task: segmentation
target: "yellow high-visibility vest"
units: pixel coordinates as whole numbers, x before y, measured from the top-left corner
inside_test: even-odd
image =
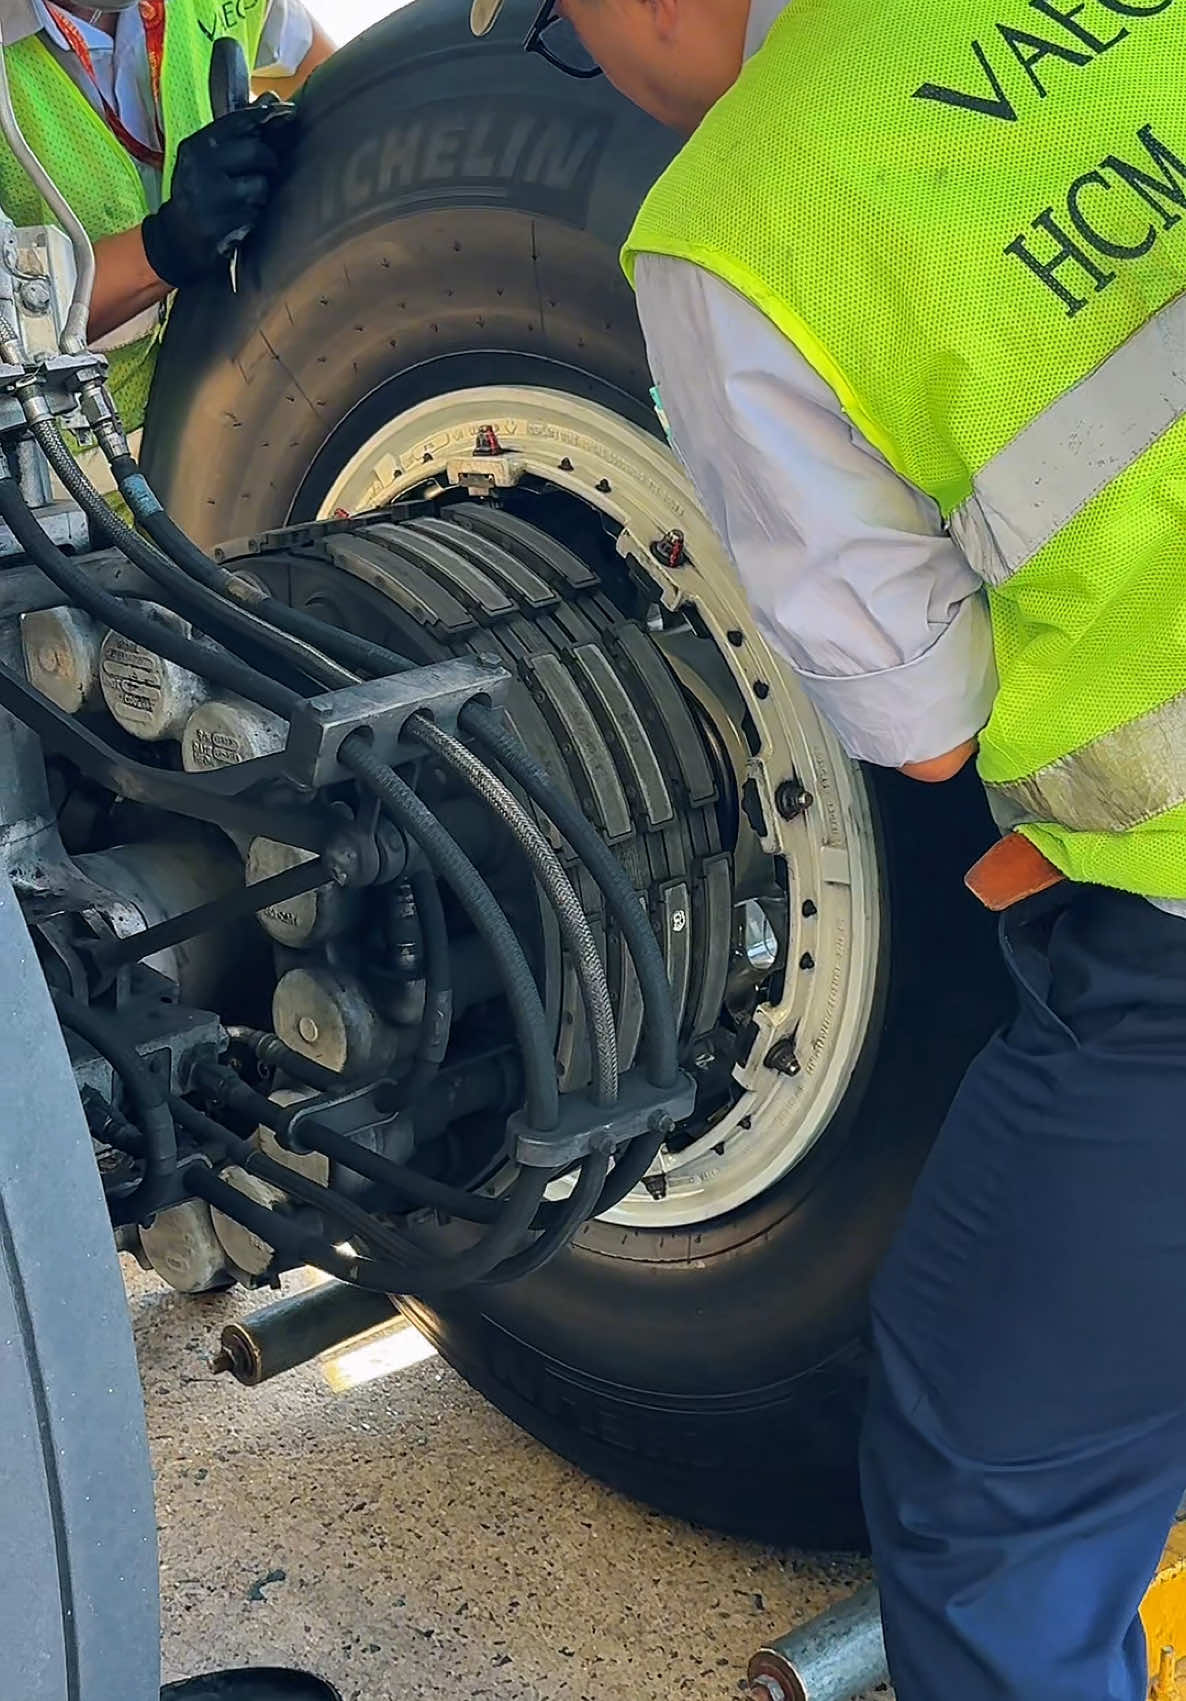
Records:
[[[80,217],[93,242],[139,225],[151,211],[137,165],[38,35],[4,49],[15,107],[26,138]],[[236,36],[254,66],[267,14],[267,0],[167,0],[161,89],[166,151],[164,186],[167,195],[180,143],[212,120],[209,83],[213,44],[220,36]],[[159,331],[117,350],[111,357],[111,387],[128,431],[143,424],[160,338]],[[0,141],[0,206],[18,226],[56,222],[5,145]]]
[[[1186,54],[1186,0],[877,0],[793,0],[733,88],[715,106],[647,198],[623,253],[628,274],[642,251],[684,257],[719,275],[766,313],[834,389],[851,418],[906,479],[930,495],[989,592],[1001,688],[982,740],[980,767],[999,821],[1022,829],[1070,877],[1160,897],[1186,899],[1186,83],[1172,72]]]

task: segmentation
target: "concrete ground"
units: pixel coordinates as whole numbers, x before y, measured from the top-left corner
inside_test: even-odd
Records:
[[[398,1325],[365,1350],[323,1361],[251,1393],[206,1368],[222,1323],[257,1302],[238,1296],[183,1300],[128,1265],[128,1280],[156,1465],[161,1536],[166,1678],[226,1665],[295,1662],[334,1681],[346,1701],[387,1701],[461,1694],[503,1701],[637,1701],[650,1695],[721,1701],[737,1694],[752,1649],[864,1580],[865,1568],[851,1558],[786,1554],[721,1538],[639,1507],[595,1484],[522,1433],[461,1382],[412,1331]]]

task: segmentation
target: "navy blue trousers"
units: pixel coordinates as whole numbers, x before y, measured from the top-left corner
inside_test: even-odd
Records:
[[[1019,998],[1018,1014],[971,1065],[874,1290],[875,1369],[862,1458],[864,1493],[882,1594],[887,1643],[898,1701],[1146,1701],[1146,1657],[1138,1610],[1186,1485],[1186,922],[1121,893],[1070,887],[1043,910],[1006,917],[1001,940]]]

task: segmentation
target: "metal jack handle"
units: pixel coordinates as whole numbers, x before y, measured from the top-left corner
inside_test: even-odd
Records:
[[[852,1701],[889,1680],[878,1591],[871,1583],[846,1600],[830,1608],[795,1631],[759,1650],[750,1662],[749,1677],[751,1701]]]

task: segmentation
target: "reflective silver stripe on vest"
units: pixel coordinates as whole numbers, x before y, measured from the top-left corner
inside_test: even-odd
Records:
[[[949,517],[949,529],[971,565],[990,587],[1005,583],[1062,530],[1108,484],[1125,471],[1186,412],[1186,296],[1180,296],[1160,310],[1106,360],[1034,419],[974,477],[972,494]]]
[[[1186,802],[1186,695],[1185,691],[1142,716],[1104,734],[1087,745],[1020,780],[987,785],[994,817],[1003,829],[1027,823],[1055,823],[1075,831],[1116,833],[1129,830]]]

